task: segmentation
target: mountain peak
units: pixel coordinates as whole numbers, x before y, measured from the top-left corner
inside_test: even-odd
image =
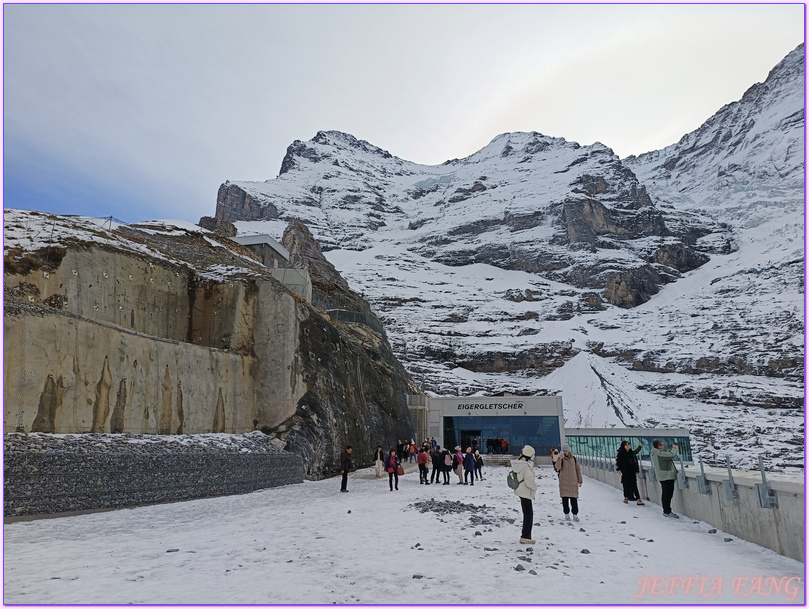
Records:
[[[354,154],[358,152],[385,159],[390,159],[394,158],[389,152],[373,145],[350,134],[334,130],[320,130],[308,143],[297,139],[288,148],[278,175],[283,175],[293,169],[300,168],[303,159],[316,163],[326,160],[334,163],[339,155],[343,152]]]

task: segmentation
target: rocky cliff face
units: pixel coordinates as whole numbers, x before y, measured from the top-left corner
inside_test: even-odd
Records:
[[[156,223],[107,227],[85,220],[6,209],[4,344],[5,379],[4,410],[6,431],[186,434],[191,433],[264,431],[287,443],[287,449],[303,455],[309,477],[316,477],[336,467],[345,444],[354,444],[359,464],[369,460],[376,443],[391,443],[412,433],[405,397],[411,382],[382,335],[363,324],[333,321],[328,315],[293,295],[274,279],[253,253],[225,238],[193,227],[166,226]],[[304,235],[293,231],[297,238],[296,261],[315,270],[328,264]],[[351,294],[346,283],[332,269],[333,291]],[[48,244],[36,239],[47,231]]]
[[[321,132],[308,142],[295,141],[288,151],[278,179],[262,183],[228,182],[219,189],[216,217],[223,220],[302,220],[327,251],[335,248],[364,249],[384,234],[409,228],[409,249],[439,263],[453,266],[480,263],[544,274],[581,288],[596,289],[615,305],[630,307],[645,301],[663,284],[674,280],[683,272],[708,259],[695,250],[696,238],[721,229],[707,218],[698,222],[658,209],[636,177],[607,147],[597,144],[587,147],[534,133],[505,134],[468,159],[450,161],[436,168],[407,162],[345,133]],[[673,257],[660,254],[675,247],[685,252],[683,256]],[[624,287],[622,294],[611,288],[617,277]],[[610,271],[603,269],[603,258],[609,258]]]
[[[217,205],[217,215],[230,217],[242,233],[269,231],[278,237],[288,221],[297,218],[309,228],[330,262],[359,290],[382,320],[394,350],[421,387],[442,394],[562,392],[569,420],[597,425],[681,425],[693,429],[695,447],[707,459],[730,452],[752,463],[757,445],[777,446],[784,465],[799,464],[792,445],[801,442],[803,391],[803,49],[801,45],[738,102],[722,108],[700,128],[666,149],[622,160],[601,143],[585,146],[535,133],[506,133],[469,157],[430,167],[409,162],[347,134],[329,131],[290,145],[278,178],[264,182],[228,182],[224,186],[237,202],[250,200],[250,214],[233,216],[234,205]]]

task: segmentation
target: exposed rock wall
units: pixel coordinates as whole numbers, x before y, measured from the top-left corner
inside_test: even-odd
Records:
[[[6,306],[4,317],[4,432],[22,430],[62,433],[115,432],[167,434],[224,431],[239,433],[256,429],[255,420],[260,418],[258,401],[262,396],[252,375],[257,365],[256,358],[127,331],[113,325],[87,320],[33,305],[12,310]],[[290,390],[287,378],[283,384],[286,389],[286,401],[294,409],[296,395]],[[223,414],[218,425],[215,420],[218,403]]]
[[[220,186],[217,196],[217,208],[215,220],[222,222],[230,222],[247,219],[252,220],[278,219],[277,209],[273,205],[261,204],[237,185],[226,182]]]
[[[201,273],[183,260],[136,254],[89,244],[69,245],[45,270],[41,255],[28,255],[30,265],[7,255],[4,312],[4,431],[184,434],[215,432],[240,433],[263,429],[304,458],[307,476],[317,477],[339,468],[339,457],[347,442],[355,446],[358,465],[369,464],[374,446],[413,436],[405,395],[412,381],[393,355],[379,324],[337,322],[292,294],[247,256],[244,269],[236,274]],[[185,237],[172,250],[198,259],[202,256],[213,269],[241,260],[230,251],[205,250]],[[315,280],[338,300],[349,301],[372,317],[368,307],[336,273],[326,281],[316,273]],[[315,270],[328,262],[315,261]],[[319,255],[319,248],[303,247]]]

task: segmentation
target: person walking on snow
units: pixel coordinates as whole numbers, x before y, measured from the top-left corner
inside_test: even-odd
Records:
[[[658,439],[654,439],[652,443],[653,447],[651,451],[651,456],[656,478],[661,483],[661,501],[663,508],[663,516],[673,518],[679,518],[679,516],[671,510],[671,502],[674,491],[674,482],[677,476],[676,469],[674,465],[674,458],[678,456],[678,445],[674,443],[669,451],[665,451],[662,440]]]
[[[534,460],[535,450],[531,445],[525,445],[522,450],[518,459],[511,461],[511,468],[516,474],[520,485],[513,491],[520,499],[523,516],[523,522],[520,543],[525,544],[535,544],[535,540],[532,539],[533,511],[532,503],[535,497],[537,486],[534,471]]]
[[[348,473],[355,461],[351,460],[352,446],[348,445],[341,458],[341,472],[342,476],[341,487],[341,492],[349,492],[347,489],[347,485]]]
[[[390,491],[394,491],[394,480],[395,482],[395,489],[398,490],[398,468],[402,462],[397,455],[397,451],[393,448],[385,461],[385,468],[389,476],[389,481]]]
[[[410,454],[409,462],[413,462],[416,461],[416,456],[417,450],[416,445],[414,440],[411,440],[410,444],[409,445],[409,456]]]
[[[378,445],[377,449],[375,450],[373,459],[375,464],[375,469],[376,477],[380,477],[384,468],[384,463],[385,455],[382,446]]]
[[[582,476],[580,466],[576,458],[571,452],[570,446],[564,442],[561,447],[562,449],[562,454],[552,451],[552,460],[554,467],[559,474],[559,488],[565,516],[565,520],[570,520],[570,513],[572,509],[573,520],[579,522],[578,511],[578,489],[582,484]]]
[[[463,458],[464,478],[464,484],[469,484],[466,482],[467,478],[471,480],[471,485],[474,485],[474,479],[475,461],[474,456],[472,452],[472,448],[468,447],[465,454]]]
[[[621,444],[616,457],[616,470],[621,476],[621,481],[623,488],[624,497],[623,502],[627,503],[631,500],[636,501],[638,505],[645,505],[640,498],[637,483],[637,475],[639,468],[636,456],[642,449],[642,444],[639,444],[637,448],[633,451],[631,448],[629,441],[623,440]]]

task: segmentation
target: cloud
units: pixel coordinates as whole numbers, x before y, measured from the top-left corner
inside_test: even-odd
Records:
[[[7,5],[4,22],[4,124],[6,181],[21,185],[37,174],[43,210],[79,204],[79,191],[98,198],[99,206],[127,200],[123,215],[138,207],[189,220],[214,213],[217,186],[226,180],[261,180],[275,177],[288,144],[326,129],[344,130],[411,161],[434,164],[473,153],[503,131],[534,130],[587,144],[598,140],[624,155],[671,143],[758,80],[803,38],[802,6],[461,5]],[[8,206],[26,190],[15,186]]]

